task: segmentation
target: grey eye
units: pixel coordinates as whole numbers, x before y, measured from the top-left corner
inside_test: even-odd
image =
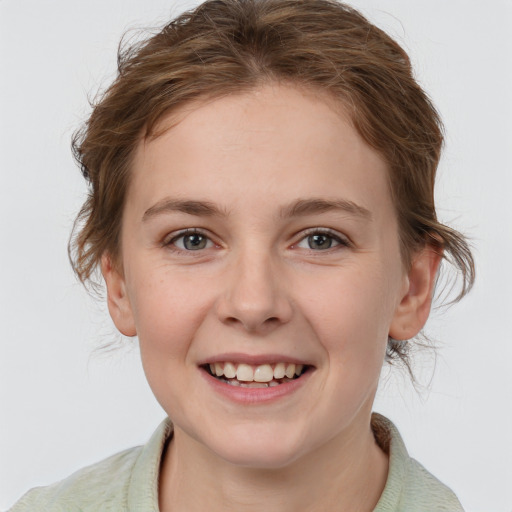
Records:
[[[340,246],[347,246],[349,245],[342,237],[330,232],[320,230],[311,232],[302,238],[296,246],[302,249],[312,250],[317,252],[320,251],[325,251]]]
[[[213,245],[211,241],[208,237],[200,233],[188,233],[190,234],[185,234],[178,237],[173,241],[174,245],[180,249],[191,251],[195,251],[204,249],[212,246]]]
[[[332,236],[324,234],[315,234],[307,237],[307,241],[309,249],[318,250],[325,250],[331,248],[333,245],[333,243],[336,243]]]

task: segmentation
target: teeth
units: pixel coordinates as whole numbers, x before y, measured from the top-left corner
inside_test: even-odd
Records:
[[[257,367],[254,372],[254,381],[259,382],[270,382],[274,377],[274,373],[271,366],[269,364],[265,364]]]
[[[286,376],[287,377],[291,379],[295,374],[295,364],[292,363],[287,365],[285,374]]]
[[[224,365],[220,363],[215,363],[215,372],[216,376],[222,376],[223,374],[223,367]]]
[[[254,372],[251,366],[250,366],[246,364],[239,364],[237,370],[236,374],[236,378],[240,381],[250,382],[254,380]]]
[[[237,386],[240,382],[245,383],[250,383],[263,384],[263,386],[249,386],[252,387],[263,387],[279,385],[278,381],[287,382],[301,375],[304,369],[304,365],[291,363],[276,363],[273,368],[271,364],[264,364],[254,367],[250,365],[242,363],[238,364],[230,362],[216,362],[209,365],[210,372],[215,376],[233,380],[220,379],[228,383],[236,382]]]
[[[224,364],[224,376],[227,378],[235,378],[236,374],[236,368],[234,364],[228,362]]]
[[[284,377],[285,376],[286,368],[285,364],[283,363],[277,363],[274,369],[274,378],[276,379],[280,379]]]
[[[265,383],[253,382],[249,382],[247,383],[240,383],[240,387],[253,388],[267,388],[269,384]]]

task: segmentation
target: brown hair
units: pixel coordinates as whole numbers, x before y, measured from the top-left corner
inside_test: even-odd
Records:
[[[182,14],[155,35],[118,52],[118,76],[96,104],[89,119],[73,140],[74,154],[90,187],[89,195],[78,215],[70,245],[70,256],[74,270],[83,283],[89,282],[105,251],[116,261],[119,257],[119,241],[123,207],[130,176],[130,163],[140,138],[153,136],[156,123],[166,114],[194,100],[242,92],[267,82],[283,82],[328,93],[347,108],[354,126],[367,143],[380,152],[389,165],[391,190],[397,213],[402,256],[405,264],[409,264],[411,254],[426,243],[437,246],[461,273],[462,285],[457,301],[468,292],[474,280],[474,264],[469,247],[461,234],[438,222],[434,202],[434,181],[443,141],[442,124],[432,103],[414,79],[409,58],[403,49],[384,32],[370,23],[356,10],[334,0],[208,0],[195,9]],[[405,345],[390,339],[387,357],[407,362]]]

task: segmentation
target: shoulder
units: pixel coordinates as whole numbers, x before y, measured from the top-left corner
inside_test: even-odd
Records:
[[[126,499],[130,476],[136,460],[141,450],[141,446],[124,451],[78,471],[67,478],[50,486],[34,488],[24,495],[14,506],[10,512],[18,512],[46,510],[60,512],[103,510],[126,510]]]
[[[133,503],[142,504],[142,508],[134,508],[148,511],[157,510],[157,484],[160,458],[165,442],[172,433],[171,423],[167,420],[162,423],[146,445],[128,449],[78,471],[67,478],[49,486],[35,488],[27,492],[8,512],[35,512],[39,511],[52,512],[119,512],[133,510]]]
[[[409,461],[408,474],[405,483],[402,500],[405,506],[404,511],[409,503],[415,503],[417,510],[433,510],[441,512],[462,512],[463,508],[453,491],[430,473],[418,462],[410,457]]]
[[[463,512],[463,508],[453,491],[430,473],[418,462],[409,456],[399,432],[392,422],[380,415],[374,414],[372,418],[372,426],[377,441],[382,448],[389,453],[389,472],[385,488],[374,512],[423,512],[427,510],[431,512]]]

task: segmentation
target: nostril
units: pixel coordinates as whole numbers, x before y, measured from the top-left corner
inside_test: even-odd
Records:
[[[272,316],[267,318],[263,318],[260,316],[240,315],[240,317],[230,316],[224,318],[223,323],[229,326],[241,328],[249,332],[257,333],[260,332],[266,332],[275,328],[282,324],[283,322],[278,316]]]
[[[226,281],[225,290],[220,293],[216,302],[215,310],[218,318],[225,324],[235,327],[243,327],[246,331],[259,332],[262,328],[266,333],[270,329],[289,322],[292,317],[292,307],[291,302],[282,287],[278,286],[279,281],[268,275],[267,271],[258,271],[257,267],[262,266],[257,263],[250,266],[248,262],[244,260],[243,270]]]

